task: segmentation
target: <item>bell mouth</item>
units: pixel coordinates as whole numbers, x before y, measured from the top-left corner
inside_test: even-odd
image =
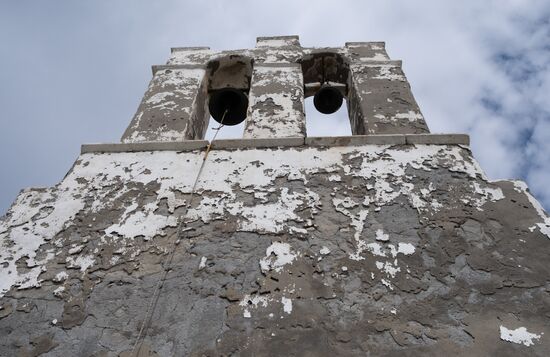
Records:
[[[209,108],[210,114],[218,123],[229,126],[237,125],[241,123],[246,119],[248,106],[248,98],[244,91],[232,88],[225,88],[211,92],[209,102]]]
[[[313,99],[315,108],[320,112],[324,114],[331,114],[337,111],[341,106],[343,102],[343,96],[341,92],[336,88],[326,84],[324,84],[315,94]]]

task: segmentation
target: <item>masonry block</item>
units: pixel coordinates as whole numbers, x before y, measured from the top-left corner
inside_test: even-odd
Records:
[[[202,139],[206,129],[207,117],[206,100],[205,69],[194,66],[190,68],[183,68],[178,68],[157,70],[149,86],[133,119],[122,137],[122,142],[165,141],[170,141]]]
[[[304,95],[302,70],[298,64],[263,64],[254,66],[249,101],[249,111],[244,134],[245,138],[301,137],[305,136]]]
[[[409,84],[398,61],[386,62],[369,64],[365,63],[356,63],[350,66],[352,76],[350,102],[352,122],[356,128],[355,134],[394,134],[425,133],[430,132],[413,95]],[[357,132],[364,129],[363,133]]]

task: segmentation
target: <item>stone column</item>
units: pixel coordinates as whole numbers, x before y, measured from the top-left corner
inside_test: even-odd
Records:
[[[365,49],[360,51],[366,58],[353,59],[350,68],[351,75],[348,98],[348,106],[353,134],[406,134],[429,133],[428,127],[412,93],[410,86],[401,68],[401,61],[377,60],[387,56],[383,50],[377,53],[371,50]]]
[[[306,131],[305,127],[303,78],[301,66],[295,63],[263,63],[254,65],[249,96],[249,110],[244,133],[244,138],[270,138],[293,137],[304,137]]]
[[[122,142],[173,141],[202,139],[205,133],[207,123],[206,92],[206,69],[201,65],[167,65],[167,66],[154,66],[154,75],[135,115],[122,137]]]

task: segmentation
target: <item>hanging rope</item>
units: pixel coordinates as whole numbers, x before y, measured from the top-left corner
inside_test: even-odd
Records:
[[[141,350],[142,346],[150,325],[150,321],[155,310],[159,299],[161,290],[167,277],[168,273],[171,269],[174,256],[176,251],[176,247],[179,243],[181,239],[180,236],[185,233],[184,227],[188,223],[183,220],[192,205],[199,179],[204,168],[209,154],[211,150],[214,139],[215,141],[220,130],[224,125],[223,123],[226,115],[229,109],[226,109],[221,119],[220,124],[217,128],[212,128],[216,132],[208,145],[200,167],[191,190],[189,201],[185,208],[185,213],[177,220],[179,220],[175,237],[170,244],[170,253],[168,257],[168,260],[163,262],[164,270],[156,285],[154,292],[147,309],[137,338],[132,348],[132,354],[130,355],[137,357]]]

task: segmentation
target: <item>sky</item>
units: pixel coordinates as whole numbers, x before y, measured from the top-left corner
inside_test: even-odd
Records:
[[[549,211],[550,201],[550,0],[512,0],[322,1],[279,0],[275,1],[176,1],[114,0],[76,1],[72,0],[38,1],[0,1],[0,216],[6,211],[22,188],[51,186],[60,181],[78,156],[81,143],[117,142],[134,114],[151,77],[150,65],[165,63],[173,46],[207,46],[218,50],[253,48],[257,36],[299,35],[303,47],[341,46],[351,41],[385,41],[390,58],[403,60],[403,68],[432,133],[469,133],[473,153],[490,179],[521,179],[527,182],[531,191]],[[332,135],[350,133],[344,109],[330,119],[316,115],[309,100],[306,108],[309,135]],[[235,130],[223,134],[235,135]]]

